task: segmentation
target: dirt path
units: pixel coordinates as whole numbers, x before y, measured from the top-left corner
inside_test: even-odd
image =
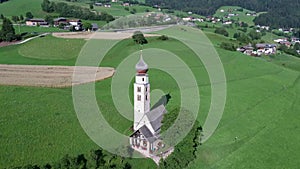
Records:
[[[50,87],[54,87],[58,88],[65,87],[69,87],[75,85],[97,81],[99,81],[113,76],[114,72],[114,68],[106,67],[86,67],[64,66],[46,66],[24,65],[0,65],[0,85],[8,85],[27,86]],[[76,70],[76,78],[73,79],[73,74]]]

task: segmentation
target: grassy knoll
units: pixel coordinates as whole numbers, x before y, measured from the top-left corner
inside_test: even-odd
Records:
[[[225,111],[217,130],[213,136],[201,146],[198,152],[198,157],[188,168],[297,168],[300,144],[299,129],[299,118],[295,118],[300,109],[300,102],[299,59],[281,56],[263,59],[250,57],[237,52],[226,51],[218,47],[219,40],[229,41],[229,39],[208,32],[208,35],[216,49],[224,66],[227,80],[227,98]],[[79,124],[73,109],[71,89],[32,88],[26,87],[0,86],[0,113],[0,142],[5,143],[0,145],[0,166],[20,165],[30,163],[35,163],[39,164],[58,160],[66,154],[75,155],[88,152],[89,150],[97,147],[84,133]],[[201,102],[198,120],[202,125],[206,117],[210,102],[210,87],[207,74],[202,64],[191,50],[177,40],[160,41],[152,37],[144,48],[159,48],[168,50],[176,54],[189,65],[197,80],[200,90]],[[131,122],[123,118],[113,106],[110,89],[111,79],[96,83],[97,101],[107,121],[117,130],[124,133],[128,133]],[[17,64],[56,64],[75,65],[75,58],[63,56],[65,60],[52,60],[46,57],[42,59],[22,57],[18,51],[22,49],[24,45],[0,48],[0,63]],[[160,89],[166,92],[171,92],[172,98],[169,103],[168,110],[178,106],[179,102],[178,95],[179,91],[172,77],[158,70],[150,69],[149,74],[151,81],[151,89]],[[116,67],[127,56],[140,49],[129,39],[120,42],[110,50],[100,65]],[[133,168],[138,168],[137,163],[142,164],[146,168],[157,168],[151,160],[132,160]],[[58,40],[51,37],[46,37],[32,41],[26,49],[34,46],[36,42]],[[179,28],[175,27],[159,32],[163,34],[178,33]],[[184,28],[198,40],[196,34],[189,28]],[[99,48],[107,42],[99,40]],[[60,39],[57,44],[65,44]],[[284,61],[285,67],[281,66]]]

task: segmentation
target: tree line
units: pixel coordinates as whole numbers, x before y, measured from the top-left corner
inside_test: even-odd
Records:
[[[266,25],[276,27],[295,27],[300,28],[300,15],[299,11],[300,5],[299,1],[289,0],[266,0],[262,1],[256,0],[250,0],[246,1],[242,0],[191,0],[187,1],[177,0],[145,0],[146,4],[151,6],[158,5],[162,8],[181,10],[186,12],[191,11],[191,12],[206,16],[209,16],[214,14],[216,10],[222,6],[239,6],[251,10],[258,12],[268,12],[260,15],[254,20],[255,24]]]
[[[51,2],[48,0],[43,0],[42,4],[41,5],[43,11],[50,13],[57,13],[62,17],[73,17],[86,20],[99,20],[109,22],[114,20],[114,17],[111,15],[105,12],[101,12],[99,15],[99,13],[90,11],[88,8],[84,8],[79,6],[71,5],[68,4],[63,2],[59,2],[55,3],[56,2]]]
[[[34,164],[30,164],[22,166],[12,167],[8,168],[11,169],[103,169],[107,168],[126,169],[130,169],[132,168],[130,164],[126,159],[116,155],[114,155],[105,151],[101,149],[96,149],[98,150],[91,150],[89,153],[85,154],[80,154],[76,156],[71,156],[67,154],[58,161],[53,163],[48,163],[40,165]]]

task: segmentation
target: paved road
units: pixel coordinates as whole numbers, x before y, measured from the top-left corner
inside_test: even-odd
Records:
[[[34,39],[40,37],[45,36],[51,33],[44,33],[42,34],[41,34],[37,36],[29,38],[19,42],[18,42],[14,44],[22,44]]]

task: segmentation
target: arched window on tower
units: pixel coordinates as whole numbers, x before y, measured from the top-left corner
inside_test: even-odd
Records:
[[[141,95],[137,95],[137,100],[140,101],[141,101]]]
[[[141,87],[137,87],[137,92],[141,92]]]

